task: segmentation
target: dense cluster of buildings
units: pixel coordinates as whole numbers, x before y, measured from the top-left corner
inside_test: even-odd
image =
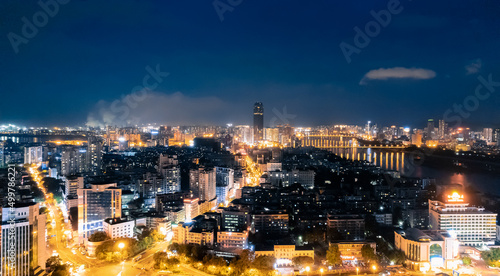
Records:
[[[69,219],[73,232],[68,241],[88,247],[88,254],[95,254],[95,244],[88,241],[91,235],[102,230],[112,239],[137,237],[145,229],[155,229],[174,243],[206,245],[220,256],[233,257],[245,249],[254,250],[256,255],[274,256],[282,264],[287,265],[296,257],[314,257],[314,244],[338,244],[343,262],[354,264],[364,261],[360,249],[367,244],[375,250],[374,234],[391,235],[396,248],[404,252],[408,266],[423,271],[438,267],[452,268],[457,266],[458,246],[464,245],[479,247],[494,245],[498,237],[497,214],[467,202],[461,187],[436,185],[435,180],[404,177],[400,172],[381,167],[382,157],[387,164],[389,152],[366,155],[349,153],[349,149],[369,147],[402,151],[409,146],[463,150],[478,148],[492,153],[498,144],[500,130],[488,128],[476,133],[465,128],[450,129],[445,122],[429,120],[424,130],[393,126],[380,128],[370,122],[364,126],[339,125],[310,128],[294,128],[288,125],[264,126],[264,104],[256,103],[253,108],[254,126],[200,127],[153,126],[76,130],[21,130],[5,133],[0,143],[0,168],[8,163],[40,165],[40,172],[57,186],[51,190],[60,200],[64,215]],[[21,232],[17,249],[19,268],[29,272],[44,266],[46,257],[45,212],[40,211],[39,203],[45,200],[44,194],[37,193],[36,184],[27,172],[21,172],[16,180],[18,195],[14,215],[3,209],[1,255],[7,256],[7,234],[11,226],[8,219],[14,216],[16,231]],[[2,274],[8,265],[6,258],[2,258]],[[340,154],[333,149],[346,150]]]

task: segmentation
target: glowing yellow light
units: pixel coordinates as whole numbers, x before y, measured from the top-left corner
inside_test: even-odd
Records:
[[[464,196],[457,193],[458,192],[454,192],[450,195],[448,195],[448,202],[464,202]]]

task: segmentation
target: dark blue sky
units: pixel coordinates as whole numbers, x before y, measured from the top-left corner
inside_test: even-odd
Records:
[[[500,81],[500,5],[493,1],[400,1],[398,14],[393,14],[387,26],[382,28],[358,54],[351,55],[349,64],[338,45],[343,42],[354,45],[355,27],[362,29],[373,19],[370,11],[386,10],[390,1],[268,1],[246,0],[224,13],[222,22],[211,1],[127,1],[92,1],[72,0],[65,4],[39,28],[37,34],[14,47],[9,40],[12,34],[23,36],[23,16],[33,23],[33,16],[43,9],[34,1],[18,1],[2,0],[0,4],[0,50],[1,80],[0,124],[11,122],[29,125],[57,125],[152,122],[171,124],[251,123],[252,102],[263,101],[265,109],[265,124],[283,122],[273,109],[282,113],[285,106],[291,123],[297,126],[338,123],[361,124],[368,120],[380,123],[423,127],[427,118],[441,119],[446,110],[473,94],[479,83],[478,76]],[[463,123],[472,126],[500,127],[500,93],[493,92],[474,109]],[[147,66],[169,73],[146,97],[124,98],[148,75]]]

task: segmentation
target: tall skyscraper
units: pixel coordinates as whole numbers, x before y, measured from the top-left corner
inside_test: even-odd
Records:
[[[484,128],[483,131],[483,137],[486,142],[491,143],[493,140],[493,129],[491,128]]]
[[[77,189],[78,197],[78,223],[79,243],[83,243],[90,235],[96,231],[103,231],[103,221],[107,218],[121,218],[121,197],[122,191],[118,188],[116,183],[109,183],[105,184],[92,184],[90,189]]]
[[[88,139],[87,153],[86,160],[86,165],[88,166],[88,170],[91,174],[96,175],[97,175],[101,174],[102,168],[102,157],[103,143],[102,139],[94,136],[90,136]]]
[[[443,120],[439,120],[438,133],[438,137],[439,139],[443,139],[447,134],[448,130],[448,124]]]
[[[262,102],[257,102],[254,104],[254,108],[253,112],[254,116],[253,122],[254,120],[254,143],[258,142],[263,140],[264,122],[264,110]]]
[[[12,208],[2,208],[1,239],[1,252],[0,275],[7,275],[11,276],[24,275],[34,275],[34,270],[38,267],[45,268],[45,263],[48,257],[46,253],[47,249],[45,240],[46,230],[46,216],[44,213],[40,214],[39,203],[30,202],[32,203],[18,203]]]
[[[427,135],[426,139],[428,140],[436,138],[435,137],[435,126],[434,121],[433,119],[429,119],[427,125]]]
[[[38,163],[42,162],[43,158],[42,151],[42,146],[30,146],[32,147],[26,146],[24,149],[24,162],[25,164]]]

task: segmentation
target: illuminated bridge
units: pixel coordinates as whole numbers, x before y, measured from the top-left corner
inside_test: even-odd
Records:
[[[406,147],[402,145],[390,145],[392,146],[384,145],[360,145],[358,140],[355,135],[349,134],[344,135],[342,134],[335,134],[333,135],[307,135],[299,138],[301,142],[301,147],[314,147],[322,149],[348,148],[354,148],[391,149],[401,149]]]

